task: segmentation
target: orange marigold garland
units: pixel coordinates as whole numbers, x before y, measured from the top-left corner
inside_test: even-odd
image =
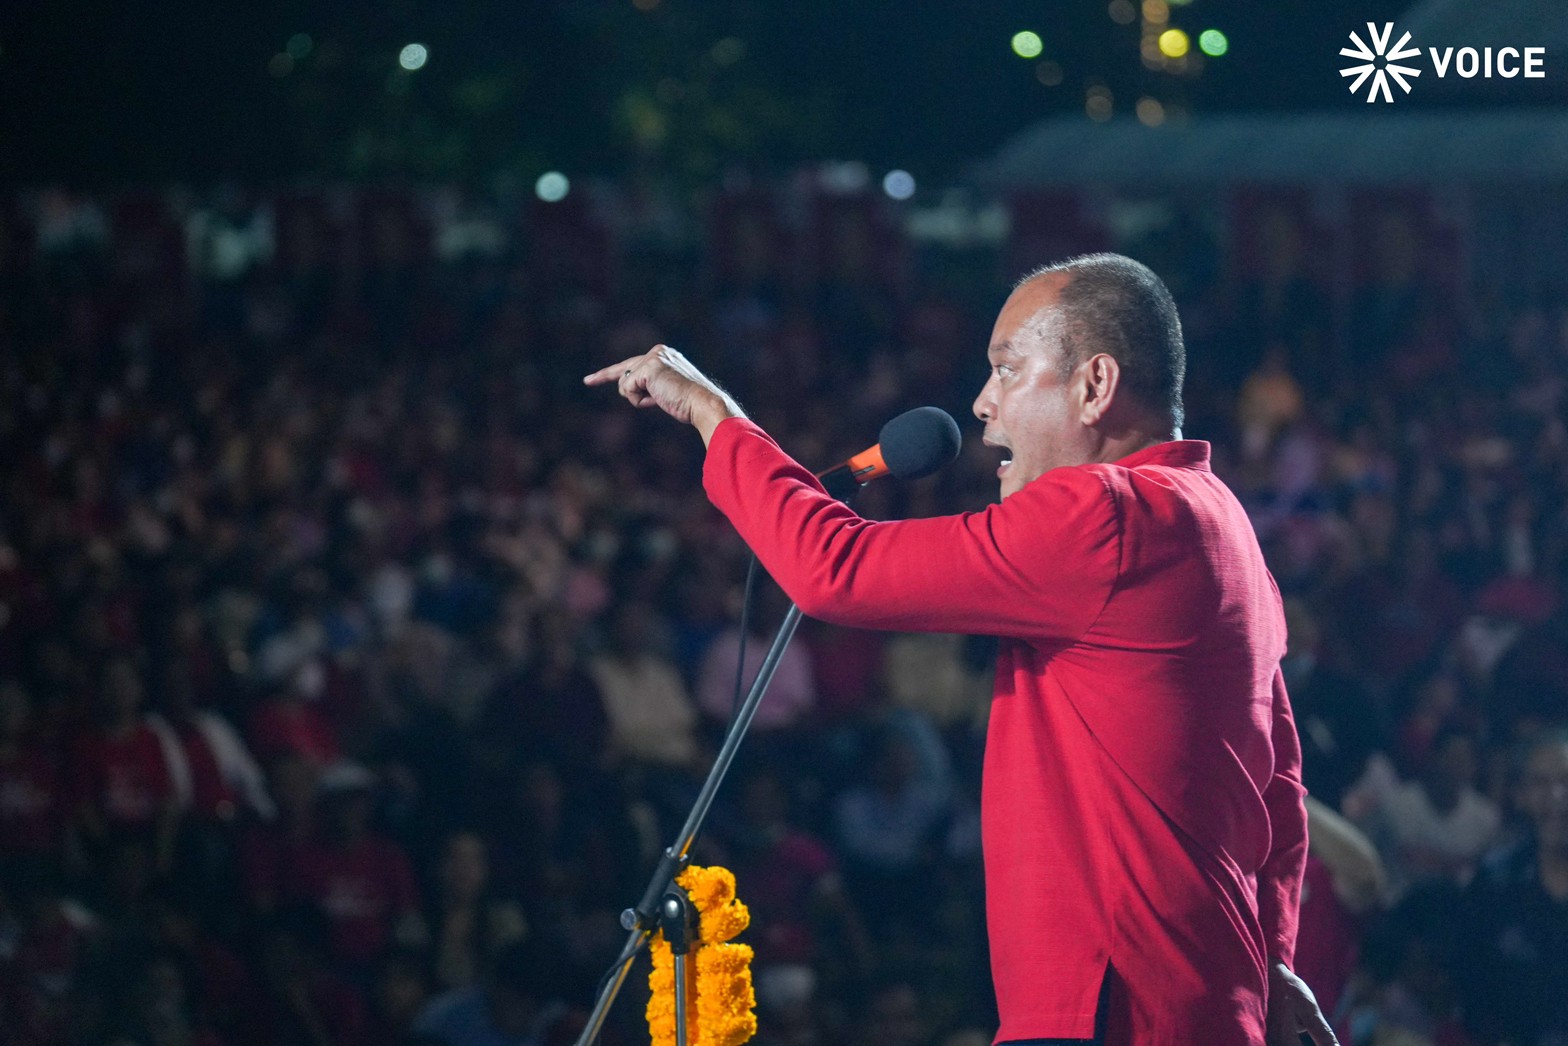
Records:
[[[690,867],[679,874],[675,882],[686,891],[700,916],[699,943],[687,965],[687,1046],[739,1046],[753,1037],[757,1030],[750,966],[754,951],[747,945],[728,943],[749,925],[749,911],[735,896],[734,874],[721,867]],[[675,1046],[674,962],[670,946],[661,931],[655,936],[652,947],[653,969],[649,981],[652,994],[646,1010],[653,1046]]]

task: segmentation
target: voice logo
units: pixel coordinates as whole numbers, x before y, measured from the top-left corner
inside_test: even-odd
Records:
[[[1366,102],[1393,102],[1391,82],[1397,84],[1405,95],[1411,92],[1410,80],[1421,75],[1422,69],[1398,63],[1421,56],[1421,49],[1409,45],[1412,33],[1406,32],[1390,47],[1394,26],[1392,22],[1384,23],[1380,32],[1376,24],[1369,21],[1366,25],[1370,45],[1353,31],[1348,35],[1354,46],[1341,48],[1339,54],[1359,62],[1340,69],[1341,77],[1352,78],[1348,89],[1353,95],[1368,83]],[[1432,70],[1437,78],[1444,78],[1451,72],[1462,78],[1544,78],[1544,47],[1449,47],[1427,47]]]

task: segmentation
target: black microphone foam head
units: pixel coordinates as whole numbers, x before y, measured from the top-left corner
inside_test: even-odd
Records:
[[[879,440],[883,458],[891,474],[902,479],[918,479],[932,474],[955,460],[961,448],[961,436],[957,424],[949,414],[937,407],[923,406],[908,411],[888,421],[881,430]]]

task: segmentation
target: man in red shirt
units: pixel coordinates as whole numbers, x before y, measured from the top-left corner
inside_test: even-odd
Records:
[[[111,841],[128,840],[149,844],[160,869],[169,869],[180,818],[171,766],[176,755],[149,723],[142,709],[144,688],[140,669],[131,657],[118,656],[107,662],[101,673],[102,721],[77,739],[71,773],[75,789],[78,821],[90,846],[96,849]]]
[[[1305,985],[1291,973],[1306,836],[1299,747],[1279,666],[1286,639],[1281,601],[1240,504],[1209,469],[1209,446],[1180,438],[1185,357],[1175,305],[1157,276],[1131,259],[1097,254],[1041,270],[1020,282],[998,316],[989,347],[990,375],[973,406],[989,445],[1004,447],[1000,503],[978,513],[894,522],[868,522],[832,498],[684,357],[664,345],[586,377],[588,385],[616,382],[621,396],[695,426],[706,442],[705,489],[804,613],[832,622],[884,629],[992,634],[1001,639],[984,774],[983,819],[989,932],[1001,1026],[996,1041],[1295,1046],[1302,1031],[1324,1046],[1335,1041]]]
[[[294,850],[292,866],[283,869],[281,891],[287,900],[307,902],[326,918],[329,931],[327,954],[341,973],[351,973],[362,980],[376,961],[395,943],[415,944],[428,938],[420,913],[416,880],[411,863],[401,846],[371,829],[374,777],[365,767],[344,761],[325,770],[319,784],[324,810],[322,835]]]

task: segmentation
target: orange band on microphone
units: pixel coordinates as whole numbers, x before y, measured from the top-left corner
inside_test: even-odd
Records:
[[[888,468],[884,461],[880,443],[848,459],[846,463],[856,481],[863,485],[889,472]]]

